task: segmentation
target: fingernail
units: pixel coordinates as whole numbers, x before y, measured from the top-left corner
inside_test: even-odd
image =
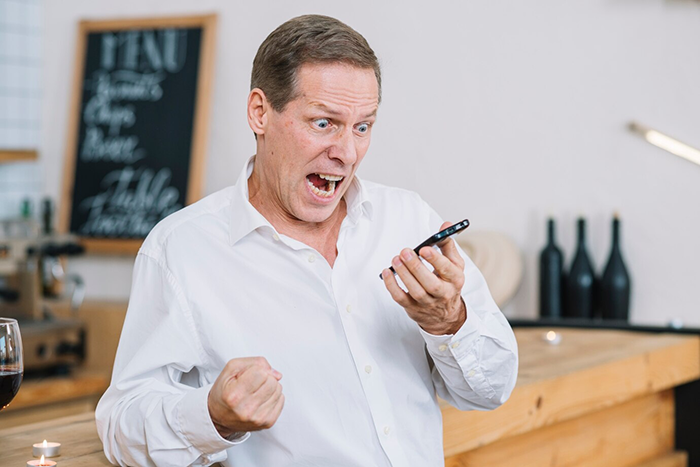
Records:
[[[388,277],[391,273],[391,271],[387,268],[382,271],[382,277],[384,278]]]
[[[412,259],[414,253],[412,250],[408,249],[404,249],[401,253],[401,257],[405,260],[409,260]]]
[[[434,252],[432,248],[424,248],[421,253],[422,256],[427,259],[431,258],[434,254]]]
[[[399,267],[401,264],[401,262],[398,256],[397,256],[392,259],[392,265],[395,267]]]
[[[279,380],[280,379],[282,378],[282,374],[278,371],[273,369],[272,372],[274,377]]]

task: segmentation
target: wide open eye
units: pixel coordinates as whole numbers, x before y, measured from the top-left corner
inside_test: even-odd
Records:
[[[361,133],[366,133],[369,131],[370,127],[371,126],[367,123],[362,123],[358,125],[357,125],[356,129]]]
[[[330,121],[328,119],[324,118],[320,118],[313,121],[314,125],[321,129],[325,129],[326,128],[330,125]]]

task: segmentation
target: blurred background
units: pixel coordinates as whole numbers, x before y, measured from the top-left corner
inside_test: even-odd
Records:
[[[487,1],[483,2],[392,0],[369,2],[178,0],[0,0],[0,318],[0,331],[0,465],[22,465],[31,453],[55,457],[61,447],[60,465],[108,465],[95,430],[94,408],[109,382],[129,296],[138,235],[116,239],[93,234],[100,229],[118,233],[126,224],[144,234],[167,212],[233,184],[256,145],[245,115],[252,61],[259,45],[272,30],[294,16],[311,13],[334,16],[364,34],[383,66],[383,96],[371,147],[358,172],[363,178],[416,191],[447,220],[470,219],[471,227],[458,239],[484,273],[493,294],[514,327],[520,354],[519,382],[508,403],[494,412],[461,412],[442,402],[447,467],[537,465],[648,467],[700,467],[700,404],[700,207],[700,166],[649,143],[630,124],[656,129],[691,146],[700,147],[700,0]],[[586,219],[586,254],[577,251],[578,218]],[[615,212],[620,220],[620,256],[614,253],[611,226]],[[563,311],[582,320],[536,320],[539,316],[556,317]],[[557,248],[548,245],[548,219],[553,219]],[[598,320],[606,311],[619,321]]]
[[[610,220],[617,211],[622,222],[621,247],[632,282],[630,321],[642,324],[665,324],[677,318],[689,326],[700,326],[700,241],[700,167],[653,146],[626,128],[634,120],[658,129],[692,145],[700,146],[700,53],[700,2],[677,0],[600,0],[561,2],[555,0],[470,2],[443,1],[423,2],[387,1],[374,3],[297,1],[230,2],[222,0],[151,0],[89,1],[0,0],[0,148],[37,150],[37,160],[0,162],[0,218],[19,216],[26,197],[38,208],[45,195],[60,204],[79,20],[217,13],[218,17],[203,190],[206,195],[232,184],[256,146],[244,115],[252,60],[259,44],[275,27],[292,17],[307,13],[330,14],[364,34],[383,64],[383,99],[370,150],[359,172],[363,178],[416,191],[446,219],[471,219],[471,231],[493,231],[507,234],[519,248],[524,264],[522,284],[504,310],[508,317],[536,317],[538,308],[538,256],[546,240],[546,220],[549,215],[557,221],[557,238],[568,269],[574,253],[577,216],[588,219],[587,247],[596,273],[601,273],[611,249]],[[84,277],[86,299],[125,301],[129,294],[134,255],[90,255],[70,259],[66,271]]]

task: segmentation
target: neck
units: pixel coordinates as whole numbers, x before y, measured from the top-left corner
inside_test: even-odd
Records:
[[[326,260],[332,268],[337,256],[337,242],[341,225],[347,213],[345,198],[343,197],[329,218],[320,222],[308,222],[298,219],[277,206],[278,204],[261,190],[261,184],[254,167],[253,172],[248,180],[249,203],[266,219],[270,222],[277,232],[299,241],[318,251]]]

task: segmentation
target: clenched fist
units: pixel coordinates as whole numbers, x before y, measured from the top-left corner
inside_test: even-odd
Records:
[[[258,431],[272,427],[279,417],[284,404],[284,396],[279,381],[282,377],[281,373],[273,369],[264,357],[260,357],[231,359],[226,365],[216,380],[208,396],[208,407],[210,416],[215,426],[222,437],[227,438],[237,432]]]

